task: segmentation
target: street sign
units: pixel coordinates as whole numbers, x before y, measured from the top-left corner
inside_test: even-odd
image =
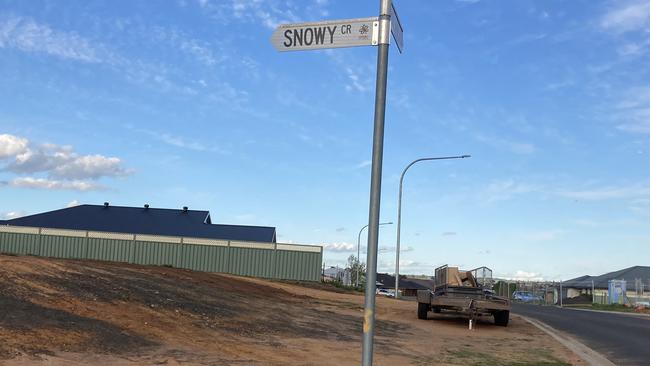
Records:
[[[400,21],[395,8],[395,4],[391,2],[390,14],[391,18],[391,32],[394,39],[397,47],[400,53],[404,52],[403,51],[403,28]]]
[[[377,45],[378,39],[378,17],[368,17],[370,18],[349,19],[307,23],[285,24],[279,25],[271,36],[271,43],[279,52],[349,47]]]

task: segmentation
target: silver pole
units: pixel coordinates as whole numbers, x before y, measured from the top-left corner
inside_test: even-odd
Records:
[[[431,157],[417,159],[408,164],[401,174],[400,178],[398,198],[397,232],[396,245],[396,253],[395,276],[395,297],[398,298],[399,296],[399,270],[400,248],[401,222],[401,204],[402,200],[403,180],[406,173],[408,169],[416,163],[421,161],[438,160],[456,159],[467,158],[472,157],[469,155],[463,155],[459,156]]]
[[[593,279],[592,281],[592,304],[594,303],[595,297],[595,285]]]
[[[357,256],[357,260],[359,263],[357,263],[357,270],[356,287],[360,286],[359,285],[360,268],[360,240],[361,234],[364,229],[368,227],[368,225],[364,225],[359,232],[358,237]],[[394,223],[392,222],[387,222],[385,223],[379,223],[379,226],[384,225],[389,225]]]
[[[371,179],[369,211],[367,261],[364,312],[362,352],[362,366],[373,366],[373,348],[375,325],[375,300],[378,241],[378,235],[380,207],[384,133],[387,81],[388,59],[390,28],[390,17],[389,12],[391,5],[391,0],[380,0],[379,30],[375,103]]]
[[[359,232],[358,237],[357,256],[357,260],[360,261],[360,239],[362,231],[367,227],[368,227],[368,225],[364,225]],[[360,264],[359,262],[357,266],[357,270],[356,287],[360,286],[359,285],[359,279],[360,271],[359,264]]]

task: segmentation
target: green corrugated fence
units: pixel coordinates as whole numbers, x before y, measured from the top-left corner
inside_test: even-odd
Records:
[[[200,271],[228,273],[245,276],[308,281],[320,281],[322,254],[322,247],[318,246],[272,243],[244,242],[209,239],[130,234],[12,226],[0,226],[0,253],[72,259],[87,259],[153,265],[163,265]]]

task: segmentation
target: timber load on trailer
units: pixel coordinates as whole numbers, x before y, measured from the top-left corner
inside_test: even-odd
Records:
[[[492,290],[493,283],[492,276],[492,270],[486,267],[481,267],[468,271],[461,271],[456,267],[449,267],[445,265],[435,269],[434,290],[417,290],[418,310],[417,314],[419,319],[426,319],[429,311],[436,313],[447,312],[454,312],[467,315],[470,321],[470,326],[480,316],[489,315],[493,316],[496,325],[507,326],[511,307],[510,299],[496,296]]]

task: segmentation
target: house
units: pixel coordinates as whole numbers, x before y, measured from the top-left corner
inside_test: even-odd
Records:
[[[272,227],[218,224],[212,223],[209,211],[199,210],[191,210],[186,207],[175,209],[151,208],[147,204],[142,207],[130,207],[114,206],[104,203],[104,205],[82,205],[31,215],[4,221],[0,221],[0,225],[21,226],[60,229],[140,234],[227,240],[276,243],[276,229]]]
[[[323,274],[322,279],[325,282],[340,282],[346,286],[352,286],[352,276],[349,268],[343,268],[336,266],[332,266],[328,268],[323,270]]]
[[[433,289],[434,283],[433,279],[428,279],[410,278],[401,274],[399,282],[400,295],[403,297],[413,297],[417,295],[417,290],[429,289]],[[380,289],[395,290],[395,276],[385,273],[377,273],[377,288]]]
[[[606,298],[611,295],[613,285],[619,292],[624,289],[620,286],[625,286],[624,297],[634,300],[644,298],[646,302],[650,295],[650,266],[635,266],[595,276],[586,275],[562,282],[562,288],[563,298],[577,298],[583,295],[591,296],[593,287],[594,301],[604,303]]]

